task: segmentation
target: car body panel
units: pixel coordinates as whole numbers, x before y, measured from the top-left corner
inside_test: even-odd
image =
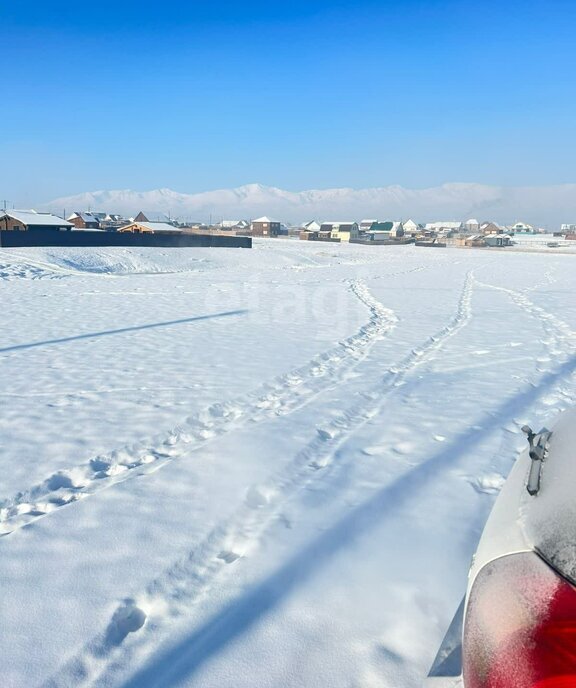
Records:
[[[530,472],[534,470],[529,445],[518,457],[495,503],[484,529],[470,568],[466,597],[452,622],[425,683],[426,688],[449,688],[464,686],[462,678],[454,676],[455,664],[451,661],[459,655],[454,630],[459,627],[461,632],[466,619],[470,594],[478,575],[483,568],[497,559],[525,552],[536,552],[561,575],[576,585],[576,409],[570,409],[562,414],[555,425],[548,441],[546,454],[541,464],[539,488],[535,494],[530,494],[527,488]]]

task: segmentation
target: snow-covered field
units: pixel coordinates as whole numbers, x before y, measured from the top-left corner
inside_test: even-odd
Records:
[[[0,685],[4,688],[112,686],[126,688],[185,686],[200,688],[419,688],[464,591],[469,562],[490,507],[525,439],[518,427],[550,422],[576,399],[576,257],[512,252],[338,245],[276,240],[256,242],[254,249],[0,249],[0,485]]]

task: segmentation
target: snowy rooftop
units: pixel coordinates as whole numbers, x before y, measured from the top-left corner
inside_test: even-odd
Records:
[[[279,222],[266,216],[264,216],[253,220],[253,222],[264,223]]]
[[[144,216],[148,222],[164,222],[168,223],[170,219],[167,215],[161,212],[157,211],[141,211],[134,217],[138,217],[140,215]]]
[[[131,223],[145,228],[152,232],[181,232],[180,229],[169,224],[161,222],[145,222],[137,222]]]
[[[21,222],[26,225],[30,226],[35,225],[50,225],[62,227],[65,226],[71,226],[71,224],[65,220],[49,213],[39,213],[33,210],[6,210],[1,213],[0,217],[9,217]]]
[[[77,218],[81,218],[84,222],[89,223],[95,223],[100,221],[93,213],[87,212],[76,211],[69,216],[68,221]]]

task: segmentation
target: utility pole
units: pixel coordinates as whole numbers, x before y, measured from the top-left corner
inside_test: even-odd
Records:
[[[8,200],[3,200],[3,208],[4,212],[6,211]],[[2,248],[2,243],[1,232],[2,228],[0,226],[0,248]],[[6,218],[4,218],[4,222],[7,229],[7,222]]]

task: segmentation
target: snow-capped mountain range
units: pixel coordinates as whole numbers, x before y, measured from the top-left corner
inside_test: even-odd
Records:
[[[562,222],[576,222],[576,184],[534,187],[512,187],[492,186],[473,183],[448,183],[440,186],[424,189],[409,189],[399,186],[362,189],[340,188],[294,192],[259,184],[249,184],[235,188],[188,194],[177,192],[166,188],[144,192],[125,190],[88,192],[51,201],[44,208],[57,212],[89,209],[131,215],[141,210],[161,212],[184,221],[203,221],[236,218],[253,218],[265,214],[289,222],[298,222],[310,219],[360,219],[366,217],[393,219],[411,218],[422,221],[476,218],[481,221],[487,219],[507,224],[519,220],[554,229]]]

